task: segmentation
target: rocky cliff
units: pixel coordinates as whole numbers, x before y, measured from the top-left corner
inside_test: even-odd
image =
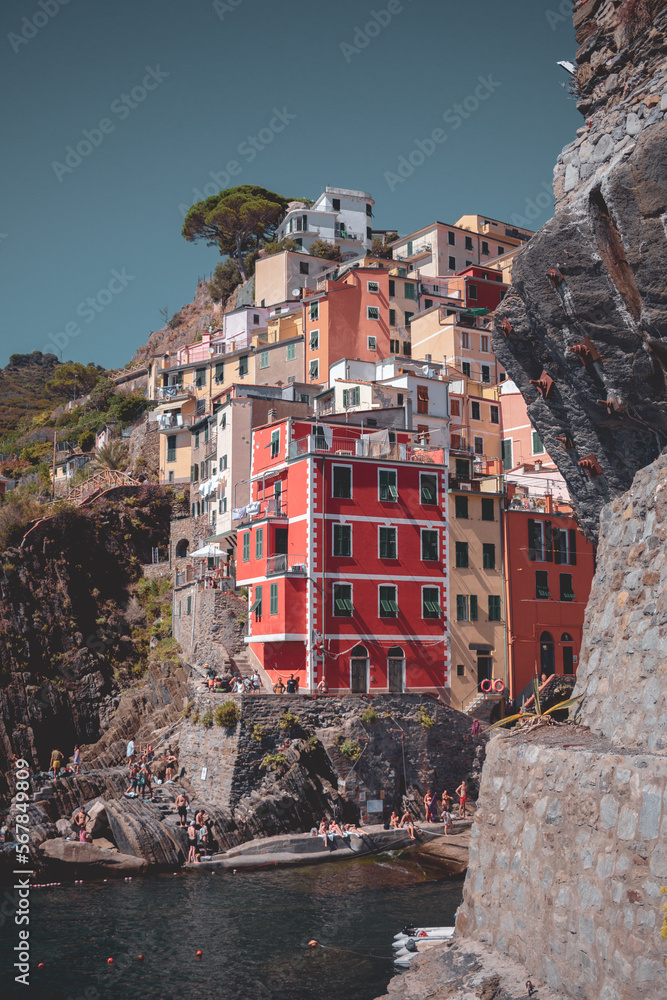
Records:
[[[667,442],[667,268],[667,236],[665,224],[667,205],[667,3],[663,0],[588,0],[574,4],[578,42],[576,84],[585,121],[575,141],[563,150],[555,171],[556,215],[530,242],[514,263],[512,287],[495,318],[494,349],[526,399],[530,417],[567,482],[581,520],[591,538],[595,538],[602,505],[629,488],[635,472],[655,459]]]

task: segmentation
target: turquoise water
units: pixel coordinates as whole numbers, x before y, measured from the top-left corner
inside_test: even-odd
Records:
[[[34,890],[31,895],[31,983],[29,989],[6,981],[16,929],[7,922],[0,939],[1,997],[28,996],[33,1000],[233,1000],[369,1000],[382,994],[394,971],[391,944],[393,935],[409,922],[450,926],[461,898],[462,882],[411,858],[382,856],[371,859],[305,867],[221,874],[181,873],[139,879]],[[316,939],[322,946],[309,949],[308,940]]]

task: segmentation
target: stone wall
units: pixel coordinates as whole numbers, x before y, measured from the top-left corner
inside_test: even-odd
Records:
[[[462,904],[457,915],[457,931],[525,965],[535,978],[568,996],[591,1000],[654,1000],[667,994],[666,944],[661,938],[661,886],[667,883],[667,758],[615,748],[584,729],[565,728],[523,737],[516,735],[494,738],[488,748],[472,835],[469,867]]]
[[[245,652],[243,638],[247,613],[247,601],[229,592],[214,590],[197,590],[195,583],[175,588],[174,637],[179,643],[186,659],[199,664],[208,663],[220,672],[237,653]],[[187,613],[188,597],[191,598],[191,613]]]
[[[640,746],[649,750],[665,750],[667,745],[667,457],[666,452],[652,465],[638,473],[629,492],[604,509],[602,514],[598,565],[586,613],[585,629],[575,692],[584,696],[578,719],[613,742]]]

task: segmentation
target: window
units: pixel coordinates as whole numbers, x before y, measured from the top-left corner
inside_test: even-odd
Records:
[[[438,534],[437,530],[421,529],[421,557],[423,561],[438,561]]]
[[[309,263],[307,262],[300,262],[299,267],[300,274],[303,274],[308,275],[309,273]]]
[[[462,362],[461,369],[462,367],[462,372],[465,377],[470,378],[471,374],[471,362]]]
[[[469,568],[469,547],[467,542],[456,541],[455,546],[455,564],[457,568]]]
[[[372,240],[373,235],[372,228],[367,226],[366,231],[366,237],[369,241]]]
[[[242,537],[242,562],[249,562],[250,558],[250,532],[245,532]]]
[[[340,211],[341,203],[340,199],[338,198],[333,198],[332,201],[332,210],[335,211]]]
[[[397,405],[402,407],[404,404],[404,394],[402,393],[398,393],[397,396]]]
[[[333,497],[337,498],[348,499],[352,498],[352,467],[333,465]]]
[[[220,457],[220,470],[222,471],[227,469],[228,457],[226,454]]]
[[[247,355],[239,356],[239,365],[238,370],[239,376],[243,377],[248,374],[249,368],[249,359]]]
[[[380,317],[380,311],[379,307],[375,306],[367,306],[367,319],[377,321],[379,321]]]
[[[370,351],[377,351],[377,338],[374,336],[367,336],[367,349]]]
[[[319,302],[315,301],[310,303],[309,310],[309,316],[310,320],[315,321],[319,320]]]
[[[319,378],[319,360],[311,360],[309,366],[309,378],[312,380]]]
[[[417,413],[428,414],[429,410],[429,393],[428,386],[418,385],[417,388]]]
[[[537,599],[549,599],[550,595],[548,583],[548,575],[547,571],[535,571],[535,581],[536,587],[535,591]]]
[[[529,560],[534,561],[553,561],[552,525],[550,521],[536,521],[532,519],[528,519]]]
[[[396,327],[396,309],[389,309],[389,323],[390,327]]]
[[[348,584],[333,583],[333,615],[339,617],[352,617],[353,612],[352,595],[352,586]]]
[[[505,251],[505,250],[503,246],[498,245],[497,250],[498,256],[504,255]]]
[[[484,454],[484,445],[483,438],[475,435],[474,440],[474,450],[475,454],[480,456]]]
[[[191,482],[198,482],[198,463],[195,463],[191,468],[191,474],[190,478]]]
[[[468,596],[459,594],[456,599],[457,609],[457,621],[469,621],[469,607]]]
[[[544,447],[539,434],[533,430],[532,433],[532,455],[540,454],[544,453]]]
[[[403,355],[409,357],[411,356],[411,345],[409,341],[404,341],[403,344]]]
[[[335,523],[333,526],[333,555],[340,557],[350,557],[352,554],[352,527],[348,524],[341,524]]]
[[[412,239],[407,242],[407,255],[408,257],[412,256],[414,251],[413,243]]]
[[[192,598],[190,595],[186,600],[186,615],[190,615],[192,610]]]
[[[395,296],[395,280],[393,279],[389,279],[388,283],[389,287],[388,289],[389,293],[390,298],[391,297]]]
[[[470,334],[466,331],[462,331],[460,336],[461,344],[461,349],[470,349]]]
[[[319,347],[319,330],[317,329],[311,331],[309,337],[309,345],[311,350],[317,350]]]
[[[478,621],[478,599],[476,595],[470,595],[469,601],[470,603],[470,621]]]
[[[343,390],[343,408],[360,405],[360,387],[357,386],[350,389]]]
[[[472,251],[473,249],[473,240],[471,236],[465,236],[464,242],[465,244],[465,250],[468,251]]]
[[[200,432],[196,431],[194,435],[194,446],[193,444],[194,449],[198,449],[200,445]]]
[[[426,298],[424,302],[424,309],[430,309],[433,305],[433,301],[434,300]]]
[[[499,595],[488,595],[488,620],[497,622],[501,621],[501,599]]]
[[[423,505],[437,504],[438,500],[437,483],[437,476],[427,473],[420,473],[420,503]]]
[[[272,583],[269,592],[269,615],[278,615],[278,583]]]
[[[576,529],[561,529],[554,527],[552,531],[552,539],[554,555],[554,560],[557,564],[570,565],[576,565]]]
[[[255,620],[259,621],[262,615],[263,597],[263,590],[262,586],[255,586],[254,596],[255,596],[254,601],[249,610],[249,614],[255,613]]]
[[[468,497],[463,495],[455,495],[455,515],[457,519],[468,519]]]
[[[472,400],[471,405],[471,419],[480,421],[481,415],[480,403]]]
[[[255,532],[255,558],[259,559],[263,557],[263,548],[264,528],[257,528]]]
[[[481,246],[481,251],[482,255],[489,256],[490,254],[489,245],[487,241],[482,241]]]
[[[495,521],[495,504],[493,499],[487,498],[482,498],[481,502],[482,516],[482,520],[489,521]]]
[[[457,664],[457,676],[460,677],[464,676],[465,673],[465,669],[463,664]]]
[[[286,361],[296,360],[296,344],[292,343],[287,345],[286,352]]]
[[[277,457],[279,453],[280,443],[280,430],[276,430],[271,432],[271,458]]]
[[[206,368],[197,368],[195,374],[195,387],[204,387],[206,384]]]
[[[175,462],[176,458],[177,436],[175,435],[168,435],[167,440],[167,462]]]
[[[269,368],[269,351],[265,351],[260,353],[260,368]]]
[[[436,619],[440,617],[441,611],[439,601],[440,599],[439,588],[435,587],[424,587],[422,590],[422,617],[425,619]]]
[[[495,547],[495,543],[483,543],[483,568],[486,569],[493,570],[496,568]]]
[[[448,259],[448,269],[451,270],[456,270],[456,258],[453,256],[449,256]]]
[[[224,371],[225,367],[224,362],[218,362],[215,366],[215,372],[214,377],[217,384],[224,382]]]
[[[404,282],[404,298],[411,300],[415,300],[415,285],[410,282]]]
[[[460,416],[460,400],[451,398],[450,401],[450,414],[453,416]]]
[[[498,425],[499,423],[499,407],[491,404],[490,409],[490,423]]]
[[[390,342],[390,353],[395,355],[400,353],[400,341],[392,339]]]
[[[571,602],[575,600],[575,595],[573,591],[572,576],[571,574],[566,574],[560,573],[560,600],[566,602]]]
[[[491,379],[490,372],[490,365],[481,364],[481,381],[484,383],[490,383]]]
[[[394,527],[381,527],[379,529],[379,557],[382,559],[397,559],[397,529]]]
[[[227,513],[227,497],[224,497],[219,500],[218,505],[218,513]]]
[[[375,294],[380,292],[380,286],[378,282],[374,281],[367,281],[367,291],[370,293],[375,293]]]
[[[504,439],[501,444],[502,450],[503,471],[510,471],[513,467],[513,444],[512,439]]]
[[[396,586],[379,586],[379,617],[384,618],[396,618],[398,615],[397,594],[397,590]]]
[[[381,469],[378,473],[379,489],[379,499],[382,501],[398,501],[397,482],[397,474],[395,470],[385,470]]]
[[[455,232],[449,231],[448,232],[448,244],[452,246],[456,246],[456,236]]]
[[[480,335],[480,348],[482,352],[489,353],[489,339],[488,335]]]
[[[468,460],[457,458],[455,463],[456,477],[460,479],[466,479],[470,478],[470,464]]]

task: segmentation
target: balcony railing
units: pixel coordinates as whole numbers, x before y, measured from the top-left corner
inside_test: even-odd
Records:
[[[290,442],[290,458],[295,459],[311,453],[328,453],[332,455],[342,455],[400,461],[415,462],[425,464],[443,464],[443,449],[432,448],[405,443],[395,443],[383,444],[371,435],[356,439],[332,439],[329,444],[324,436],[309,435],[303,438]]]
[[[290,575],[307,576],[307,556],[298,554],[279,554],[267,558],[266,573],[267,577],[279,575]]]
[[[158,387],[157,399],[162,401],[169,400],[183,396],[188,396],[193,394],[193,387],[189,385],[178,384]]]

